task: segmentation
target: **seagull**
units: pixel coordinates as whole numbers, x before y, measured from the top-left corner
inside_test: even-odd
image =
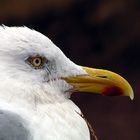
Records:
[[[72,93],[81,92],[87,92],[100,94],[108,96],[129,96],[132,100],[134,96],[132,88],[126,80],[119,75],[111,71],[86,67],[81,66],[74,63],[64,55],[64,53],[48,38],[44,35],[34,30],[27,27],[9,27],[2,25],[4,26],[0,26],[0,95],[0,139],[3,140],[90,140],[90,133],[86,121],[83,119],[81,111],[75,103],[70,98]]]

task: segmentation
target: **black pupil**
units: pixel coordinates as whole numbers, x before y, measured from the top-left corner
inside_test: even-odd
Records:
[[[38,60],[37,58],[35,61],[36,64],[39,64],[40,62],[39,58]]]

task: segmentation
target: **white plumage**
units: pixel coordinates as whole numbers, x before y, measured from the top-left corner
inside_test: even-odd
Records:
[[[87,127],[86,122],[76,113],[79,112],[80,114],[80,109],[69,99],[70,95],[68,91],[71,86],[61,79],[59,79],[60,77],[73,76],[80,74],[85,74],[85,71],[78,66],[71,62],[48,38],[41,34],[33,30],[31,30],[25,27],[0,27],[0,87],[0,109],[4,110],[8,110],[21,116],[25,121],[26,127],[29,131],[31,135],[30,139],[37,140],[89,140],[89,131]],[[26,63],[25,60],[30,56],[34,56],[38,55],[46,57],[47,61],[45,68],[41,69],[35,69]]]

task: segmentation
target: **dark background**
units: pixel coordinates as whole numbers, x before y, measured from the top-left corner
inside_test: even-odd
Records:
[[[105,97],[94,94],[87,94],[83,93],[79,94],[74,94],[72,98],[76,104],[80,107],[88,120],[94,128],[99,139],[100,140],[140,140],[140,97],[139,93],[140,85],[140,73],[139,75],[140,67],[140,0],[0,0],[0,23],[9,26],[22,26],[24,25],[39,31],[49,37],[57,46],[61,48],[66,55],[73,61],[78,64],[98,68],[111,70],[120,74],[130,82],[135,92],[135,97],[133,101],[126,97]]]

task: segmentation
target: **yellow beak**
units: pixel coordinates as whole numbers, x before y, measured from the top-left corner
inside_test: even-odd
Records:
[[[131,86],[130,85],[124,78],[117,74],[113,72],[107,70],[97,69],[90,68],[86,67],[82,67],[86,72],[88,74],[79,76],[64,78],[67,82],[73,86],[73,89],[71,89],[75,92],[90,92],[97,93],[109,96],[117,96],[119,95],[124,96],[128,96],[132,99],[134,98],[134,94]]]

